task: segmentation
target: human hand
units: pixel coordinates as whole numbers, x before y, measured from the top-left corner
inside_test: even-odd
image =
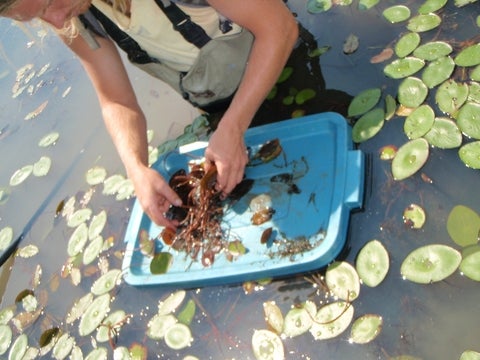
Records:
[[[182,202],[178,195],[171,189],[168,183],[158,172],[153,169],[146,167],[141,173],[137,173],[133,181],[137,198],[141,205],[144,211],[154,223],[158,225],[173,228],[177,228],[178,222],[169,220],[165,216],[171,205],[177,206],[181,206]]]

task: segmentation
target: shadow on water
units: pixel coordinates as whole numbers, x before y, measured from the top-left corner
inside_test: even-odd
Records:
[[[92,90],[75,58],[50,34],[40,39],[39,29],[33,26],[23,30],[1,19],[3,56],[0,63],[0,153],[5,154],[0,159],[0,187],[7,186],[11,174],[22,165],[34,163],[41,154],[51,156],[54,166],[46,178],[29,179],[18,188],[12,188],[9,200],[0,206],[0,228],[11,224],[17,236],[44,198],[73,161],[79,159],[66,182],[60,185],[47,208],[37,219],[20,245],[38,245],[39,253],[30,258],[13,258],[2,267],[2,280],[8,280],[2,299],[2,309],[15,306],[15,319],[23,321],[29,344],[37,348],[44,329],[57,327],[74,337],[85,356],[93,347],[90,336],[79,336],[78,321],[67,324],[65,320],[74,302],[89,292],[93,283],[106,268],[121,268],[125,246],[123,239],[133,200],[116,201],[114,196],[103,196],[101,186],[86,186],[84,173],[94,165],[105,166],[109,175],[124,172],[101,122],[100,111]],[[357,253],[368,240],[377,239],[383,242],[390,255],[390,272],[377,288],[362,286],[359,298],[354,301],[355,317],[371,313],[383,316],[383,328],[379,337],[367,345],[349,344],[349,330],[334,339],[316,342],[309,333],[282,340],[288,359],[386,359],[403,354],[425,359],[458,359],[466,349],[480,351],[478,340],[478,322],[480,312],[478,284],[457,273],[439,283],[421,286],[402,279],[399,266],[410,251],[424,244],[443,243],[454,246],[446,230],[446,220],[452,207],[460,203],[479,211],[478,173],[465,167],[458,158],[456,150],[431,149],[430,159],[422,170],[434,182],[426,183],[418,175],[398,183],[391,178],[390,163],[379,159],[378,150],[387,143],[399,146],[406,142],[401,117],[393,117],[377,136],[358,146],[370,160],[366,197],[362,211],[352,214],[348,245],[341,257],[353,265]],[[398,83],[382,74],[385,64],[371,64],[370,58],[393,44],[405,31],[405,24],[388,24],[381,13],[392,2],[383,2],[368,11],[357,10],[357,2],[350,6],[336,6],[324,14],[307,14],[304,1],[292,0],[287,3],[303,25],[302,38],[288,64],[294,71],[288,81],[278,84],[276,96],[264,104],[255,121],[255,125],[290,118],[298,109],[306,114],[327,111],[345,113],[352,96],[367,88],[378,87],[396,98]],[[133,316],[117,335],[117,346],[145,345],[149,352],[149,358],[170,359],[194,355],[201,359],[253,359],[251,340],[254,329],[266,329],[262,303],[274,300],[284,315],[294,306],[311,299],[319,305],[326,301],[325,293],[306,279],[320,274],[300,274],[270,282],[187,290],[186,297],[196,304],[195,316],[190,326],[194,340],[190,347],[178,351],[168,348],[163,339],[153,340],[145,336],[149,321],[157,311],[159,301],[177,288],[135,287],[122,283],[112,291],[111,311],[120,309]],[[168,89],[130,67],[129,71],[149,120],[149,127],[155,130],[154,145],[179,135],[198,113]],[[72,232],[63,218],[55,218],[57,204],[73,197],[77,207],[88,206],[95,214],[104,208],[108,213],[108,221],[103,233],[111,246],[93,263],[84,266],[79,258],[70,259],[65,251]],[[475,25],[478,3],[457,9],[450,1],[441,13],[443,21],[441,28],[421,35],[425,41],[436,39],[454,42],[455,48],[478,35],[479,29]],[[48,63],[50,69],[33,83],[44,81],[37,91],[11,99],[17,68],[31,62],[37,71]],[[23,289],[32,289],[44,308],[37,318],[26,320],[20,304],[15,305],[15,298]],[[419,203],[427,211],[427,224],[420,230],[407,229],[402,218],[403,210],[411,203]],[[286,97],[305,88],[315,89],[315,97],[300,105],[285,102]],[[61,134],[55,147],[39,150],[36,145],[41,137],[54,129]],[[360,46],[356,52],[347,56],[342,50],[343,41],[352,33],[360,38]],[[48,105],[42,114],[30,121],[23,120],[26,115],[47,99]],[[159,121],[165,114],[179,117],[167,128]],[[319,57],[310,56],[315,49],[325,46],[331,48]],[[13,321],[9,321],[16,339],[19,333]],[[110,349],[110,343],[98,341],[97,346]],[[420,4],[405,2],[414,12]],[[70,87],[70,95],[61,96]],[[428,102],[435,104],[431,95]]]

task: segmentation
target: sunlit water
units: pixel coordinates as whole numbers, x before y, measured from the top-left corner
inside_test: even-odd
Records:
[[[1,308],[11,305],[19,291],[31,287],[32,272],[39,263],[43,269],[42,282],[34,292],[47,299],[44,315],[27,330],[30,346],[37,346],[42,331],[55,325],[75,336],[85,355],[92,349],[90,338],[77,336],[77,323],[66,325],[64,319],[74,301],[88,292],[97,275],[94,265],[82,269],[83,279],[79,286],[72,285],[71,280],[60,276],[63,264],[67,261],[66,244],[71,232],[61,219],[53,220],[57,204],[63,199],[89,191],[84,179],[85,172],[94,165],[104,166],[110,174],[123,172],[122,166],[103,127],[99,108],[91,87],[76,59],[55,37],[48,35],[43,38],[39,27],[19,27],[1,20],[2,36],[0,122],[0,186],[7,186],[13,172],[24,165],[34,163],[42,155],[50,156],[54,165],[46,178],[31,178],[11,191],[9,200],[0,207],[0,227],[11,225],[17,237],[48,195],[50,199],[20,245],[36,244],[41,252],[31,259],[16,259],[10,272],[4,267],[4,276],[7,280]],[[432,184],[424,182],[418,175],[401,182],[392,181],[389,162],[379,160],[378,148],[390,144],[399,146],[406,142],[402,118],[394,117],[374,138],[360,145],[369,160],[364,209],[352,215],[349,238],[343,259],[353,264],[360,248],[371,239],[381,240],[390,253],[390,271],[384,282],[375,289],[362,286],[359,298],[354,301],[355,317],[370,313],[382,315],[384,321],[381,335],[368,345],[353,345],[348,342],[349,330],[333,340],[315,341],[309,332],[283,342],[288,359],[384,359],[400,355],[410,355],[425,359],[458,359],[466,349],[480,351],[478,328],[480,313],[478,284],[456,273],[444,281],[429,285],[419,285],[401,279],[400,265],[410,251],[424,244],[443,243],[456,247],[446,231],[446,220],[452,207],[461,203],[479,212],[478,172],[465,167],[458,158],[457,151],[432,149],[430,157],[422,171],[433,180]],[[197,302],[196,316],[191,325],[194,340],[191,347],[177,352],[169,349],[164,342],[145,338],[146,323],[156,312],[158,301],[174,289],[142,288],[121,284],[111,310],[121,309],[134,315],[129,325],[123,326],[117,345],[129,346],[136,342],[148,346],[149,358],[182,358],[190,353],[201,359],[252,359],[251,340],[254,329],[265,329],[263,302],[273,299],[285,314],[292,305],[311,299],[319,305],[323,295],[317,296],[312,286],[301,275],[276,281],[246,295],[242,286],[212,287],[186,293]],[[395,97],[398,83],[382,75],[385,64],[370,64],[370,58],[394,43],[405,30],[404,24],[390,25],[382,17],[382,10],[392,3],[386,2],[368,11],[358,11],[355,5],[335,8],[324,14],[307,14],[304,1],[289,1],[289,5],[320,46],[331,45],[331,50],[319,58],[326,89],[336,90],[348,97],[370,87],[378,87]],[[197,116],[197,112],[168,89],[134,69],[128,68],[149,119],[149,128],[155,130],[155,145],[182,133],[184,125]],[[110,216],[105,233],[115,238],[115,247],[107,252],[110,268],[120,268],[122,243],[132,201],[117,201],[111,197],[102,196],[98,188],[89,206],[97,212],[105,208]],[[442,14],[442,28],[421,35],[425,42],[430,39],[463,41],[479,34],[474,20],[480,11],[477,3],[460,9],[450,4]],[[17,69],[30,63],[39,71],[45,64],[51,64],[45,74],[31,81],[35,85],[43,79],[42,85],[31,94],[26,91],[13,100],[12,93]],[[427,222],[421,230],[412,230],[403,225],[402,212],[411,203],[421,204],[427,212]],[[351,32],[360,38],[360,47],[354,54],[346,55],[342,52],[343,41]],[[53,129],[61,134],[55,147],[42,149],[37,146],[38,140]],[[25,116],[48,99],[48,104],[43,112],[32,120],[24,120]],[[408,2],[413,14],[418,4]],[[319,106],[306,104],[306,111]],[[337,105],[340,110],[345,104],[342,99]],[[172,119],[165,127],[160,121]]]

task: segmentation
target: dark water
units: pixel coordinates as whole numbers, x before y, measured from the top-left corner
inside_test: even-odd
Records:
[[[11,174],[21,166],[35,162],[41,154],[51,156],[54,165],[46,178],[30,178],[17,188],[12,188],[10,198],[0,209],[0,228],[10,225],[17,236],[51,190],[55,191],[21,245],[36,244],[41,252],[30,259],[17,258],[2,268],[6,283],[1,308],[12,305],[20,290],[32,287],[32,273],[38,264],[42,269],[42,282],[34,288],[38,297],[47,298],[43,315],[26,330],[30,346],[37,347],[41,332],[53,326],[71,334],[86,355],[93,348],[89,336],[79,337],[76,323],[66,325],[65,318],[74,301],[86,294],[99,273],[95,266],[80,267],[83,276],[79,285],[73,285],[70,277],[61,277],[68,256],[65,250],[71,231],[62,219],[54,220],[55,210],[60,201],[75,195],[80,199],[89,189],[84,180],[85,171],[95,165],[105,166],[109,174],[119,173],[123,170],[101,122],[100,112],[91,88],[75,58],[51,34],[40,40],[37,27],[21,29],[2,19],[2,40],[0,118],[0,186],[7,186]],[[368,345],[356,345],[348,342],[349,330],[333,340],[315,341],[310,333],[283,340],[287,359],[382,359],[407,354],[424,359],[458,359],[464,350],[480,351],[478,328],[480,312],[478,283],[461,276],[458,272],[441,282],[429,285],[418,285],[402,279],[399,266],[410,251],[424,244],[443,243],[456,247],[446,231],[446,219],[453,206],[463,204],[479,212],[478,172],[465,167],[454,150],[431,149],[431,156],[422,170],[434,183],[426,183],[417,175],[400,182],[392,181],[389,162],[379,160],[378,149],[389,144],[399,146],[406,142],[402,117],[393,117],[376,137],[358,146],[369,158],[364,210],[352,214],[348,242],[342,258],[353,264],[357,253],[366,242],[373,239],[381,240],[390,254],[390,270],[386,279],[376,289],[362,286],[360,296],[354,301],[355,317],[371,313],[383,316],[383,328],[380,335]],[[128,347],[137,342],[148,348],[149,358],[181,359],[190,354],[202,359],[252,359],[251,340],[254,329],[265,329],[263,302],[274,300],[284,314],[295,304],[310,299],[319,305],[323,298],[301,274],[287,279],[277,280],[246,294],[242,286],[221,286],[187,291],[187,298],[195,299],[197,310],[191,328],[194,340],[191,347],[178,351],[170,350],[163,341],[153,341],[145,336],[147,322],[156,312],[158,301],[176,289],[142,288],[121,284],[116,290],[111,310],[122,309],[134,317],[122,329],[116,345]],[[407,4],[414,13],[419,4],[412,2],[383,2],[368,11],[358,11],[355,3],[348,7],[336,7],[323,14],[312,15],[305,12],[305,1],[288,1],[289,6],[297,15],[313,45],[332,47],[317,63],[305,56],[306,69],[292,79],[291,86],[300,89],[313,82],[320,96],[301,108],[308,113],[329,110],[344,112],[350,98],[366,88],[381,87],[383,92],[395,96],[399,82],[383,76],[384,63],[371,65],[370,58],[395,42],[405,30],[405,24],[388,24],[382,16],[383,9],[397,3]],[[173,125],[163,126],[160,121],[149,121],[149,128],[155,129],[154,144],[182,133],[183,126],[196,116],[195,110],[180,101],[177,96],[134,69],[129,70],[149,119],[166,118],[170,113],[176,119]],[[133,200],[117,202],[112,196],[101,196],[101,188],[96,188],[89,206],[95,212],[107,209],[108,222],[104,237],[113,236],[115,245],[103,253],[111,268],[121,268],[124,234]],[[422,43],[434,39],[449,41],[457,47],[480,33],[475,21],[479,9],[478,2],[459,9],[450,2],[440,14],[443,20],[441,28],[422,34]],[[38,69],[50,62],[49,70],[41,77],[46,82],[32,95],[25,93],[13,100],[11,95],[16,69],[30,62]],[[421,230],[408,229],[403,223],[402,212],[411,202],[423,206],[427,214],[427,222]],[[36,145],[41,136],[53,130],[60,132],[60,139],[54,147],[40,150]],[[346,55],[342,52],[343,41],[351,32],[359,37],[360,47],[354,54]],[[23,117],[48,99],[48,105],[38,117],[27,122]],[[274,116],[287,117],[295,108],[285,107]],[[61,96],[70,86],[72,90],[66,97]],[[109,348],[109,344],[97,344]]]

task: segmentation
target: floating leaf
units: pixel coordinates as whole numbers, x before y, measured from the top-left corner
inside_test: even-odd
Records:
[[[420,138],[418,139],[411,140],[399,148],[395,157],[392,162],[392,173],[395,180],[399,181],[408,178],[417,172],[425,163],[428,158],[429,152],[429,144],[424,138]]]
[[[284,319],[280,308],[276,305],[274,301],[268,301],[263,304],[265,319],[267,324],[275,333],[280,334],[282,333],[284,325]]]
[[[13,228],[9,226],[6,226],[0,230],[0,251],[5,249],[10,245],[13,240],[13,236],[14,232],[13,233]]]
[[[476,81],[480,81],[480,65],[477,65],[470,73],[470,79]]]
[[[473,82],[473,81],[469,83],[468,88],[468,95],[467,100],[470,102],[480,103],[480,84],[477,82]]]
[[[456,56],[454,60],[457,65],[466,67],[471,66],[475,66],[480,64],[480,43],[476,43],[478,44],[471,45],[467,47],[460,51]]]
[[[43,332],[40,337],[39,342],[40,347],[44,347],[50,344],[56,338],[59,333],[60,329],[58,327],[55,327],[48,329]]]
[[[354,310],[353,305],[344,301],[338,301],[322,306],[318,311],[311,326],[310,331],[315,340],[322,340],[334,338],[344,332],[350,324],[353,318]]]
[[[92,212],[93,211],[89,208],[84,208],[76,211],[70,216],[69,217],[67,221],[67,226],[73,228],[78,226],[82,223],[85,222],[90,219]]]
[[[37,145],[40,147],[47,147],[55,144],[59,137],[60,136],[59,133],[54,131],[48,134],[41,138]]]
[[[118,310],[113,312],[105,318],[97,329],[96,340],[100,342],[104,342],[108,341],[112,337],[111,333],[118,335],[121,328],[124,322],[127,317],[126,313],[122,310]]]
[[[120,183],[118,188],[117,191],[116,200],[119,201],[131,198],[134,194],[134,187],[132,182],[130,179],[126,179]]]
[[[429,88],[433,88],[440,84],[449,79],[455,67],[454,61],[451,57],[447,56],[446,57],[442,57],[430,63],[424,70],[422,74],[422,80]]]
[[[372,88],[370,89],[364,90],[355,96],[350,103],[348,109],[348,116],[353,117],[361,115],[373,109],[378,102],[381,96],[381,88]]]
[[[439,26],[441,22],[441,18],[436,14],[430,13],[428,14],[420,14],[410,19],[407,25],[407,29],[411,31],[418,32],[424,32],[429,31]]]
[[[358,8],[361,10],[367,10],[373,7],[378,4],[380,0],[359,0]]]
[[[150,269],[151,273],[156,275],[161,274],[165,274],[168,270],[173,261],[173,256],[171,253],[167,252],[162,252],[155,254],[155,255],[150,263]]]
[[[476,281],[480,281],[480,246],[475,245],[468,248],[468,254],[462,254],[462,260],[459,266],[461,273],[466,276],[470,279]]]
[[[162,339],[165,335],[166,331],[178,321],[174,315],[170,314],[155,314],[149,321],[147,325],[147,330],[146,335],[150,338],[156,340]]]
[[[377,108],[368,112],[360,117],[355,123],[352,129],[352,137],[353,141],[358,143],[363,142],[371,138],[377,134],[381,129],[383,127],[385,115],[383,108]]]
[[[329,291],[340,299],[347,301],[352,301],[358,297],[360,292],[360,279],[354,267],[345,261],[335,261],[329,265],[326,271],[325,278]]]
[[[447,221],[447,230],[450,236],[455,243],[463,247],[471,245],[477,244],[480,227],[480,217],[475,211],[468,207],[463,205],[456,205],[450,212]]]
[[[370,342],[376,338],[380,334],[383,324],[383,320],[381,316],[374,314],[367,314],[358,318],[353,322],[349,340],[349,342],[359,344],[365,344]]]
[[[401,266],[401,273],[404,278],[413,282],[423,284],[427,284],[443,280],[454,273],[457,269],[461,261],[461,254],[455,249],[449,246],[441,244],[432,244],[418,248],[413,251],[406,257]]]
[[[438,106],[440,110],[448,114],[455,114],[458,110],[466,101],[469,93],[469,88],[467,84],[454,81],[453,79],[449,79],[441,84],[438,88],[435,95],[435,99]]]
[[[455,6],[460,7],[461,7],[474,2],[478,0],[455,0],[454,2]]]
[[[288,311],[284,319],[284,325],[283,334],[287,337],[292,338],[300,335],[308,331],[312,325],[314,318],[317,312],[316,305],[311,301],[307,301],[303,305],[298,307],[294,307]]]
[[[314,98],[316,95],[316,91],[312,89],[308,88],[300,91],[296,94],[295,99],[296,104],[301,105],[302,105],[307,101]]]
[[[1,324],[0,327],[0,355],[2,355],[7,351],[10,346],[12,338],[13,333],[10,327],[11,326],[9,326],[5,324]]]
[[[19,169],[14,172],[14,173],[11,177],[9,182],[10,186],[16,186],[20,184],[25,181],[32,172],[33,170],[33,165],[26,165]]]
[[[48,100],[41,104],[33,111],[29,113],[25,116],[24,120],[31,120],[35,118],[43,112],[43,111],[46,107],[48,103]]]
[[[391,160],[395,157],[397,150],[398,150],[396,146],[392,145],[388,145],[381,147],[379,151],[381,160]]]
[[[308,56],[312,58],[321,56],[322,55],[329,51],[331,48],[331,46],[327,45],[316,48],[317,49],[312,50],[309,50],[308,52]]]
[[[39,177],[47,175],[49,171],[51,166],[51,162],[52,162],[50,158],[46,156],[42,156],[37,162],[33,164],[33,168],[32,171],[33,175]]]
[[[404,131],[409,139],[415,139],[423,136],[430,130],[433,125],[435,118],[435,114],[432,108],[428,105],[424,104],[412,111],[413,112],[406,117],[404,124]]]
[[[106,224],[107,218],[107,214],[105,210],[102,210],[92,218],[88,228],[88,238],[91,240],[95,238],[99,235],[100,235],[104,228]]]
[[[82,260],[84,265],[87,265],[94,261],[98,256],[99,255],[103,248],[103,244],[104,244],[102,236],[98,236],[90,242],[86,247],[83,253],[83,257]]]
[[[396,5],[386,8],[382,13],[385,19],[386,19],[391,23],[398,23],[406,20],[410,17],[411,13],[409,8],[407,6],[403,5]]]
[[[377,240],[372,240],[362,247],[357,256],[356,263],[356,269],[360,279],[361,279],[362,283],[370,287],[376,287],[383,281],[387,274],[389,269],[389,256],[387,251],[381,242]]]
[[[424,14],[432,13],[441,9],[445,6],[448,0],[427,0],[419,7],[418,12],[420,14]]]
[[[468,143],[464,145],[460,148],[458,153],[461,160],[469,167],[473,169],[480,169],[480,141],[473,141],[475,142]]]
[[[158,314],[164,315],[169,314],[175,312],[178,307],[183,301],[186,295],[186,294],[185,290],[178,290],[170,294],[164,299],[160,301],[159,300],[158,309]]]
[[[254,355],[257,360],[267,360],[284,359],[284,349],[282,341],[280,337],[272,331],[262,329],[260,330],[254,330],[254,333],[252,337],[252,346]]]
[[[428,61],[433,61],[445,56],[448,56],[453,50],[452,46],[446,42],[440,41],[435,41],[424,44],[420,46],[414,50],[413,55],[418,58]]]
[[[282,83],[289,79],[293,72],[293,69],[294,68],[286,66],[282,71],[277,81],[277,85],[278,84]]]
[[[135,359],[142,360],[147,358],[146,354],[144,354],[144,356],[140,355],[136,356],[133,352],[131,353],[129,349],[127,347],[123,346],[117,346],[113,351],[113,359],[116,360],[128,360]]]
[[[79,336],[85,336],[91,334],[101,323],[110,309],[110,295],[107,293],[98,297],[89,305],[84,313],[81,318],[79,324]]]
[[[186,304],[183,308],[179,313],[177,317],[178,321],[186,325],[190,325],[195,315],[196,307],[196,305],[193,299],[189,299]]]
[[[166,345],[172,349],[179,350],[190,346],[193,339],[190,329],[187,325],[180,323],[176,323],[167,329],[164,338]]]
[[[102,192],[103,195],[114,195],[118,190],[118,189],[121,185],[125,179],[125,177],[124,176],[119,174],[115,174],[104,180],[104,188]]]
[[[75,339],[67,333],[63,333],[58,339],[55,343],[52,353],[55,360],[62,360],[66,358],[71,352],[75,344]]]
[[[22,333],[16,338],[11,347],[9,353],[8,360],[21,360],[25,354],[27,350],[28,346],[28,338],[26,334]]]
[[[428,94],[428,89],[426,85],[419,79],[415,77],[409,77],[404,79],[399,86],[398,93],[398,101],[403,105],[409,108],[415,108],[421,105],[425,100]]]
[[[31,244],[21,248],[17,251],[16,256],[23,258],[29,258],[35,256],[39,251],[38,247],[35,245]]]
[[[476,139],[480,139],[480,104],[475,103],[471,102],[467,102],[461,107],[456,116],[457,124],[460,129],[463,133],[469,137]]]
[[[353,34],[350,34],[345,40],[343,46],[343,52],[346,54],[351,54],[355,52],[358,49],[359,45],[359,40],[357,36]]]
[[[332,7],[332,0],[308,0],[306,6],[309,13],[315,14],[327,11]]]
[[[103,275],[94,282],[91,287],[91,292],[95,295],[101,295],[110,291],[117,285],[120,283],[121,277],[121,269],[112,269]]]
[[[92,186],[102,183],[105,179],[107,174],[107,172],[105,168],[100,166],[96,166],[91,168],[87,171],[85,176],[87,184],[88,184]]]
[[[465,350],[461,355],[459,360],[480,360],[480,353],[472,350]]]
[[[67,252],[69,256],[73,257],[80,253],[83,249],[88,240],[88,229],[86,223],[81,223],[74,231],[70,237],[68,243],[67,248]]]
[[[409,226],[413,229],[418,229],[422,228],[426,220],[426,215],[424,209],[420,206],[416,204],[411,204],[404,210],[403,215],[403,219],[405,224]]]
[[[417,47],[420,43],[421,39],[419,34],[415,32],[409,32],[404,35],[399,39],[395,45],[395,53],[399,58],[403,58],[411,54]]]
[[[399,79],[404,78],[410,76],[414,74],[420,70],[425,66],[425,61],[421,59],[414,57],[406,57],[404,58],[396,59],[389,64],[385,66],[384,70],[384,74],[389,77],[395,79]]]
[[[85,360],[106,360],[108,357],[108,351],[106,348],[102,347],[96,347],[98,348],[94,348],[91,352],[86,355]]]
[[[370,59],[370,63],[374,64],[379,63],[380,63],[389,59],[393,56],[394,52],[394,51],[392,48],[388,47],[384,49],[380,52],[380,53],[374,56]]]
[[[456,148],[460,146],[462,142],[462,134],[456,123],[452,120],[448,118],[436,117],[432,127],[424,136],[431,146],[443,149],[449,149]]]
[[[66,323],[69,324],[73,323],[76,320],[82,316],[93,301],[93,294],[91,293],[87,293],[79,299],[74,303],[66,318]]]
[[[396,109],[397,105],[396,101],[394,97],[388,94],[385,97],[385,120],[390,120],[395,114]]]

